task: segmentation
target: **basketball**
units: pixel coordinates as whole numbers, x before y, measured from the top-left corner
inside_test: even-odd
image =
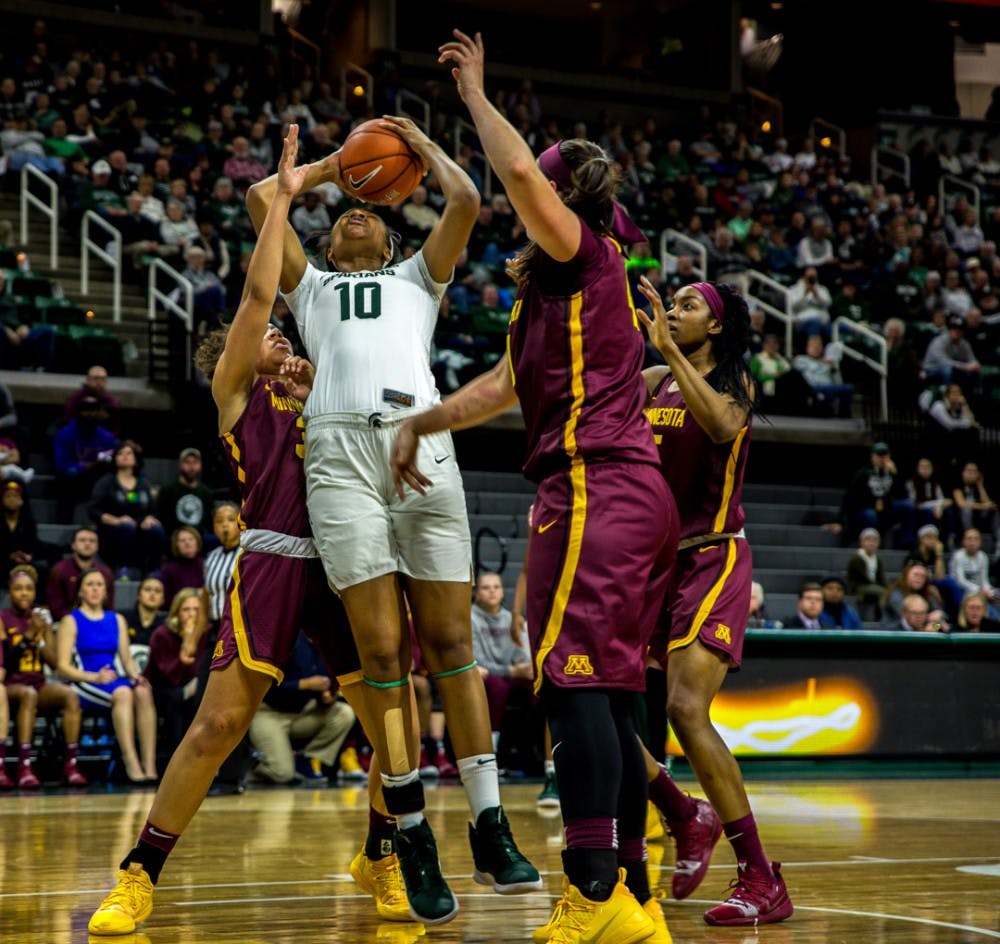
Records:
[[[348,135],[340,152],[340,167],[345,193],[361,201],[384,205],[404,199],[417,187],[423,175],[423,164],[421,159],[398,134],[375,119],[362,123]]]

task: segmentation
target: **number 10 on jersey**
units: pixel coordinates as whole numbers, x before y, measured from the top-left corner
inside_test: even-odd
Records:
[[[381,316],[381,287],[378,282],[370,281],[362,281],[357,283],[343,282],[335,285],[335,290],[339,296],[339,301],[341,316],[341,321],[346,321],[353,317],[360,319],[374,319]]]

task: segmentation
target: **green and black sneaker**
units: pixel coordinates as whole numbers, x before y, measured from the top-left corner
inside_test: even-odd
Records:
[[[414,920],[430,925],[443,924],[453,919],[459,911],[458,902],[442,876],[434,835],[425,819],[417,826],[397,830],[395,836],[399,861],[409,903],[410,914]]]
[[[550,773],[546,775],[543,787],[536,801],[536,804],[539,810],[553,810],[558,811],[560,808],[560,802],[558,788],[555,773]]]
[[[498,894],[516,894],[543,889],[543,882],[537,870],[519,851],[512,836],[509,823],[502,807],[498,806],[483,811],[479,816],[475,826],[469,825],[469,835],[475,866],[473,877],[476,882],[483,885],[491,885]]]

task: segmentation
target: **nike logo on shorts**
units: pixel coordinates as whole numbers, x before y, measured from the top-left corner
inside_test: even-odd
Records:
[[[450,454],[446,454],[442,456],[434,456],[434,460],[436,464],[441,464],[450,457]]]
[[[553,526],[558,520],[557,518],[543,525],[539,525],[538,530],[539,534],[543,533]]]
[[[378,174],[382,169],[383,165],[380,164],[374,169],[360,179],[356,181],[351,173],[348,173],[347,178],[351,187],[355,189],[359,189],[365,185],[370,180]]]

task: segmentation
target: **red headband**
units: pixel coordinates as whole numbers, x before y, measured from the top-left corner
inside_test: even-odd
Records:
[[[696,289],[704,298],[716,320],[721,324],[724,318],[724,303],[721,295],[713,284],[709,282],[698,282],[691,283],[689,287]]]

